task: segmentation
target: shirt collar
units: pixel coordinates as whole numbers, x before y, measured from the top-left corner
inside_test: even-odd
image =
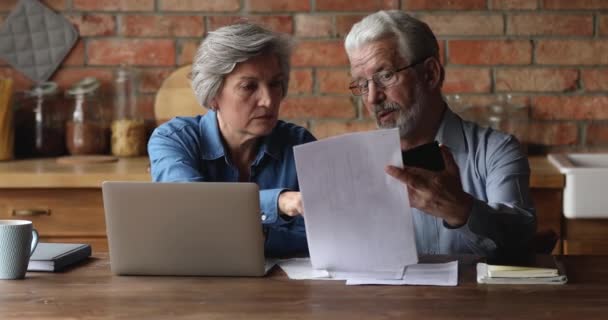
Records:
[[[446,105],[445,111],[444,111],[441,123],[436,135],[435,140],[444,145],[445,145],[453,151],[460,150],[467,150],[466,142],[464,138],[463,127],[463,120],[456,114]]]
[[[217,120],[217,115],[215,111],[209,110],[201,119],[199,123],[201,133],[204,138],[200,146],[201,155],[204,160],[214,160],[225,156],[226,154],[224,145],[222,141]],[[269,135],[263,138],[260,148],[254,161],[255,164],[262,160],[264,154],[267,154],[275,159],[280,159],[281,153],[280,142],[277,132],[279,125],[279,123]]]

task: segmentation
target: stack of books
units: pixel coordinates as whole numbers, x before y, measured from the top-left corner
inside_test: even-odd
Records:
[[[484,263],[477,263],[477,282],[487,284],[565,284],[567,281],[567,277],[560,267],[557,265],[553,268],[517,266],[493,265]]]

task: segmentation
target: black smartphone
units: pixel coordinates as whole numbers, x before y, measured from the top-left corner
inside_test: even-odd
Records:
[[[402,157],[404,166],[409,166],[421,168],[433,171],[442,171],[445,167],[443,159],[439,145],[437,141],[433,141],[433,142],[425,144],[406,150],[402,151]]]

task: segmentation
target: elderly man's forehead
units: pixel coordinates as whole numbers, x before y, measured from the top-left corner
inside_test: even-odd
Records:
[[[400,58],[397,42],[389,39],[385,39],[367,43],[353,51],[352,55],[350,56],[351,68],[355,69],[363,67],[371,61],[369,60],[381,60],[396,63]]]

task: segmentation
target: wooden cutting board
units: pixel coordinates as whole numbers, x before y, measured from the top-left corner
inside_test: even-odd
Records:
[[[193,91],[190,85],[190,81],[188,76],[191,70],[191,65],[186,65],[174,71],[165,79],[156,95],[154,106],[155,117],[157,124],[165,122],[176,116],[192,116],[204,114],[206,111],[205,107],[200,106],[196,99]]]

